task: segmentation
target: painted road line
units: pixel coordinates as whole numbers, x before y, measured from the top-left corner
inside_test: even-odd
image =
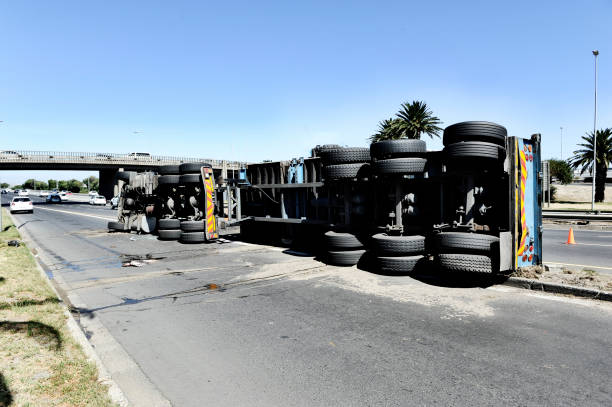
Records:
[[[591,269],[595,269],[612,270],[612,267],[595,266],[591,265],[574,264],[568,263],[545,262],[544,262],[545,265],[565,266],[569,266],[580,267]]]
[[[62,210],[46,208],[41,208],[37,207],[36,210],[43,210],[59,212],[63,213],[76,215],[94,218],[111,221],[115,221],[118,219],[114,218],[103,217],[99,216],[86,214],[77,212]]]

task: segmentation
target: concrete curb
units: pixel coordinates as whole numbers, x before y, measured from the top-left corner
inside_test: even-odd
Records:
[[[558,294],[572,295],[578,297],[593,299],[604,301],[612,301],[612,293],[593,289],[546,282],[518,277],[510,277],[502,284],[504,285],[536,291]]]
[[[37,269],[42,277],[60,301],[67,319],[66,323],[73,338],[81,347],[86,357],[96,365],[98,372],[98,381],[108,387],[108,394],[112,401],[121,407],[125,407],[129,406],[129,402],[116,382],[112,378],[83,332],[78,323],[70,312],[66,304],[54,285],[51,281],[40,263],[38,257],[33,255]],[[10,211],[7,211],[13,224],[18,226]],[[18,231],[23,240],[22,234],[28,234],[23,231]]]

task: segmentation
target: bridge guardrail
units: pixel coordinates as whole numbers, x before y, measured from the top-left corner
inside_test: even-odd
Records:
[[[128,154],[104,153],[80,152],[35,151],[20,150],[0,151],[0,162],[10,163],[8,162],[20,163],[30,161],[55,163],[68,162],[73,163],[77,162],[88,163],[102,163],[131,165],[138,164],[145,166],[148,165],[154,165],[177,164],[187,162],[203,162],[211,164],[214,167],[222,167],[224,163],[228,168],[238,168],[246,163],[232,161],[187,157],[160,156],[156,155],[144,156],[140,156]]]

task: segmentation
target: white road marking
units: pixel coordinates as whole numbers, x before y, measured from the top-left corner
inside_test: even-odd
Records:
[[[595,266],[591,265],[574,264],[568,263],[567,263],[546,262],[545,261],[545,265],[569,266],[581,267],[586,268],[590,268],[608,270],[612,270],[612,267]]]
[[[82,216],[89,217],[106,220],[111,221],[115,221],[118,219],[116,218],[112,218],[104,217],[93,215],[86,214],[77,212],[62,210],[46,208],[43,208],[37,207],[36,210],[43,210],[52,211],[70,214]]]

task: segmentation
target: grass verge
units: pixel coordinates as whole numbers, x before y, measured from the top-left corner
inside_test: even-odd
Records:
[[[114,406],[108,395],[108,388],[99,382],[96,365],[87,359],[80,346],[72,337],[66,323],[65,309],[38,270],[34,259],[26,246],[14,247],[6,245],[9,240],[20,239],[19,232],[3,208],[3,228],[0,232],[0,406]]]

